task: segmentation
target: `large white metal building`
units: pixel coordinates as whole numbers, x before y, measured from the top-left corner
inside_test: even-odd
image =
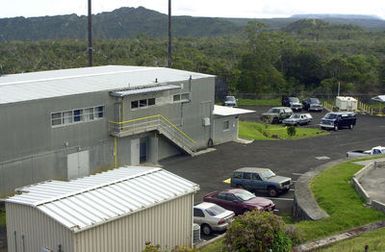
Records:
[[[205,148],[212,143],[217,144],[236,139],[236,120],[240,111],[228,111],[232,108],[214,110],[214,96],[215,76],[167,68],[127,66],[101,66],[82,68],[57,70],[0,76],[0,197],[11,195],[15,188],[51,179],[67,180],[126,165],[140,165],[144,163],[156,164],[159,160],[183,153],[193,155],[200,150]]]
[[[124,167],[106,172],[66,182],[60,181],[49,181],[18,189],[19,194],[7,199],[5,203],[6,207],[8,246],[8,252],[27,251],[103,252],[114,252],[143,251],[146,242],[160,245],[164,249],[170,249],[176,246],[191,246],[193,239],[193,217],[192,212],[195,192],[200,189],[198,185],[160,168],[152,167]]]

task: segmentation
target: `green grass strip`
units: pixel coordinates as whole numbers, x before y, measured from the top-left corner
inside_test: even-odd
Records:
[[[328,213],[331,217],[318,221],[303,221],[296,224],[297,228],[301,230],[304,235],[305,240],[312,240],[334,234],[349,229],[373,222],[385,219],[384,213],[367,207],[351,185],[351,178],[362,166],[354,164],[350,161],[337,165],[326,170],[313,179],[311,183],[311,187],[315,197],[320,207]]]

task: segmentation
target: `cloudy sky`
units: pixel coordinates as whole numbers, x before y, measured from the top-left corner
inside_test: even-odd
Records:
[[[309,14],[326,13],[375,15],[385,19],[385,0],[238,0],[234,1],[224,0],[172,0],[173,12],[174,15],[206,16],[217,17],[241,17],[256,18],[279,17],[287,17],[296,14]],[[76,13],[84,16],[87,12],[87,0],[1,0],[0,17],[8,17],[23,16],[27,17]],[[143,6],[163,13],[167,13],[167,8],[168,0],[93,0],[93,13],[99,13],[105,11],[110,11],[122,7],[134,7]]]

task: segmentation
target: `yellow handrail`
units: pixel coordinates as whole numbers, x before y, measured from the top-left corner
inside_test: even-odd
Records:
[[[179,128],[177,126],[164,116],[160,114],[156,114],[158,115],[154,115],[138,118],[120,122],[110,121],[109,122],[116,125],[120,125],[130,123],[141,121],[154,118],[158,118],[163,120],[175,129],[181,134],[193,143],[196,143],[196,141],[192,139],[192,138]]]

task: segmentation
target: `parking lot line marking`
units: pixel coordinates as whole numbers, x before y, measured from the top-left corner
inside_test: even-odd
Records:
[[[224,179],[223,183],[230,184],[231,184],[231,178],[229,178],[225,180]]]
[[[299,176],[303,175],[303,173],[292,173],[292,175]]]
[[[295,189],[289,189],[289,191],[295,191]]]
[[[331,158],[327,156],[317,156],[319,157],[314,157],[318,160],[328,160]]]
[[[281,198],[271,197],[267,197],[268,199],[275,200],[291,201],[295,201],[294,200],[293,198]]]

